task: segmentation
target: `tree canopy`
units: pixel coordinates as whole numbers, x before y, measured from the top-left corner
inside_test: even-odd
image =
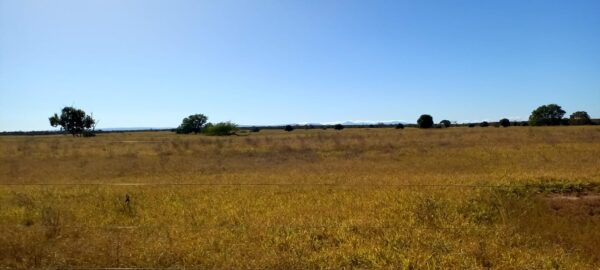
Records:
[[[182,134],[196,133],[195,134],[202,132],[202,130],[207,122],[208,118],[208,117],[202,114],[195,114],[187,117],[183,119],[181,124],[176,130],[177,133]]]
[[[505,127],[506,127],[510,126],[510,122],[509,119],[505,118],[501,119],[499,122],[500,126]]]
[[[96,122],[91,115],[87,115],[83,110],[72,107],[64,107],[61,112],[61,115],[55,114],[49,118],[50,126],[55,127],[60,126],[62,130],[73,135],[73,136],[80,135],[86,133],[92,134],[96,124]]]
[[[569,117],[570,123],[572,125],[588,125],[592,123],[591,117],[589,116],[587,112],[583,111],[577,111],[570,115],[570,119]]]
[[[421,128],[429,128],[433,127],[434,124],[432,116],[427,114],[422,114],[417,121],[418,127]]]
[[[451,126],[451,122],[448,120],[442,120],[441,122],[440,120],[440,124],[442,127],[446,127],[446,128]]]
[[[565,112],[559,105],[555,104],[551,104],[545,105],[539,107],[532,112],[529,118],[529,125],[532,126],[556,125],[560,125]]]

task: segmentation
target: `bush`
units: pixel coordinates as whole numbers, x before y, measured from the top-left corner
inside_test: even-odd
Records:
[[[510,121],[506,118],[504,118],[499,121],[500,126],[505,127],[511,126],[510,125]]]
[[[533,111],[529,118],[529,125],[532,126],[556,125],[560,125],[565,112],[559,105],[555,104],[551,104],[545,105],[539,107]]]
[[[476,126],[474,123],[469,123],[468,126],[470,128],[472,128]]]
[[[335,130],[340,130],[344,129],[344,126],[341,124],[336,124],[334,127]]]
[[[253,132],[259,132],[260,130],[260,128],[256,127],[251,127],[250,131]]]
[[[488,127],[489,125],[490,124],[486,121],[484,121],[480,123],[480,127]]]
[[[405,127],[402,123],[398,123],[395,127],[397,129],[404,129]]]
[[[442,120],[441,122],[440,120],[440,125],[445,128],[447,128],[451,126],[451,122],[448,120]]]
[[[236,124],[229,122],[221,122],[216,124],[212,124],[210,123],[205,126],[203,130],[203,133],[210,136],[223,136],[234,135],[238,129]]]
[[[294,130],[294,128],[290,125],[286,125],[284,129],[285,131],[290,132]]]
[[[570,115],[570,124],[573,125],[588,125],[592,124],[592,122],[591,118],[586,111],[577,111]]]
[[[429,128],[433,127],[434,124],[432,116],[425,114],[423,115],[421,115],[417,121],[418,127],[421,128]]]

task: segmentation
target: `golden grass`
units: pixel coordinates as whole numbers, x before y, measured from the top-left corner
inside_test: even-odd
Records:
[[[427,130],[363,129],[327,130],[263,131],[245,136],[211,137],[165,133],[102,134],[93,138],[74,138],[66,136],[22,137],[0,137],[0,266],[25,268],[36,267],[168,267],[288,269],[292,268],[410,268],[591,269],[600,267],[600,211],[593,205],[572,205],[559,211],[542,191],[549,187],[594,185],[600,183],[600,127],[563,127],[541,128],[512,127],[508,128],[458,128]],[[145,185],[104,185],[124,183]]]

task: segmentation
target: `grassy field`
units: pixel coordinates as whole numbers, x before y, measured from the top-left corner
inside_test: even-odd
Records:
[[[0,137],[0,266],[20,268],[73,267],[170,267],[243,269],[370,268],[419,269],[600,269],[600,126],[564,127],[458,128],[423,130],[370,129],[269,131],[226,137],[148,133],[102,134],[93,138],[75,138],[67,136]]]

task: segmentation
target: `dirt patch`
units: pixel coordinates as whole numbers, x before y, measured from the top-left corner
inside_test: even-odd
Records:
[[[547,203],[551,209],[562,215],[570,215],[574,214],[577,215],[600,216],[600,193],[577,193],[573,194],[555,194],[547,196],[544,199]]]

